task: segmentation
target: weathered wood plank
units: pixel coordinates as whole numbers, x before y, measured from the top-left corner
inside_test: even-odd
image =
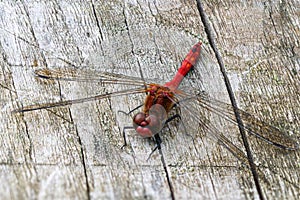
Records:
[[[42,80],[34,77],[33,71],[38,68],[66,68],[72,65],[79,67],[83,71],[106,71],[140,77],[139,68],[145,78],[159,78],[163,82],[171,79],[182,59],[193,44],[199,40],[190,33],[198,33],[204,42],[200,63],[183,86],[207,91],[210,96],[228,102],[227,93],[211,50],[206,42],[195,1],[123,1],[75,2],[63,1],[1,2],[0,38],[1,60],[0,87],[2,114],[0,118],[1,146],[1,173],[0,193],[2,199],[27,199],[31,198],[54,199],[167,199],[171,196],[161,158],[157,151],[153,154],[150,160],[146,160],[155,145],[152,141],[136,136],[134,131],[127,131],[128,146],[122,150],[122,126],[130,125],[131,121],[130,117],[118,112],[131,110],[143,102],[144,94],[106,99],[69,106],[18,114],[11,114],[11,110],[36,103],[53,102],[90,96],[101,93],[129,88],[121,85],[114,86],[91,83]],[[283,3],[275,1],[263,4],[255,2],[246,4],[221,1],[217,4],[209,1],[203,5],[216,32],[216,37],[240,104],[266,121],[293,130],[299,135],[299,25],[297,21],[299,14],[299,5],[295,2]],[[181,113],[189,134],[185,134],[180,123],[173,122],[164,130],[162,148],[164,157],[174,190],[175,198],[182,199],[237,199],[258,198],[249,169],[242,166],[233,155],[209,137],[208,133],[199,130],[203,127],[194,122],[191,116],[182,109]],[[268,182],[260,181],[266,198],[298,199],[299,195],[299,152],[284,152],[251,137],[251,145],[264,175]],[[210,123],[215,124],[236,145],[243,148],[236,128],[217,118],[212,118]]]
[[[294,131],[294,136],[299,137],[299,118],[300,114],[299,89],[299,40],[299,23],[296,22],[299,18],[299,2],[293,1],[286,2],[274,1],[262,3],[258,2],[238,3],[232,4],[222,0],[219,5],[212,3],[207,4],[207,11],[212,23],[216,30],[218,44],[224,56],[224,60],[231,75],[233,81],[237,81],[240,86],[236,94],[241,101],[247,111],[254,113],[265,121],[284,129]],[[272,171],[274,172],[267,176],[268,184],[261,183],[265,197],[272,199],[276,198],[285,199],[299,198],[299,175],[299,151],[287,154],[280,151],[273,147],[263,148],[264,143],[257,141],[251,145],[255,156],[260,164],[266,166],[267,170],[262,168],[265,175]],[[272,158],[261,161],[260,158]],[[247,188],[247,183],[241,183]]]

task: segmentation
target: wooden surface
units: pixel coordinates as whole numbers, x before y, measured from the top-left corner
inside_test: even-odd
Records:
[[[122,127],[131,125],[131,118],[117,111],[128,111],[143,103],[144,94],[112,98],[69,106],[12,115],[11,110],[28,105],[83,97],[129,88],[122,85],[111,86],[91,83],[41,80],[33,75],[35,69],[56,67],[65,68],[73,65],[88,71],[99,70],[140,77],[139,68],[145,78],[159,78],[163,82],[171,79],[187,52],[198,39],[193,35],[198,35],[204,42],[200,63],[183,86],[204,90],[212,97],[228,102],[227,93],[213,54],[208,44],[195,1],[120,1],[107,1],[21,1],[1,1],[0,6],[0,93],[1,97],[0,138],[1,149],[0,194],[1,199],[171,199],[171,193],[159,152],[155,152],[147,162],[148,157],[155,145],[153,141],[137,137],[134,131],[127,131],[128,146],[122,150]],[[217,43],[223,58],[240,107],[266,121],[282,128],[294,131],[294,137],[299,139],[300,96],[299,91],[299,67],[300,6],[298,1],[270,1],[263,3],[256,1],[236,3],[229,1],[203,1],[206,13],[214,29]],[[162,136],[162,150],[176,199],[259,199],[249,169],[236,159],[232,154],[209,137],[192,117],[182,110],[183,121],[189,131],[186,135],[179,123],[173,122],[168,125]],[[298,199],[300,195],[300,151],[284,151],[249,136],[251,148],[260,171],[260,181],[265,199]],[[215,125],[236,145],[243,149],[237,129],[218,119],[211,118],[210,123]]]

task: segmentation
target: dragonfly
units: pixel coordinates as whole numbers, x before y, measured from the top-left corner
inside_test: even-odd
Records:
[[[222,133],[215,127],[211,124],[206,124],[206,122],[193,106],[196,105],[223,118],[231,123],[237,125],[234,111],[231,105],[209,97],[204,92],[191,93],[184,91],[178,89],[182,81],[192,70],[199,61],[202,43],[198,42],[193,46],[184,59],[180,67],[172,80],[162,85],[154,83],[147,83],[144,79],[106,72],[98,73],[96,77],[89,76],[72,69],[49,69],[47,68],[35,70],[35,75],[40,78],[45,79],[68,81],[95,81],[104,84],[116,84],[129,85],[133,87],[129,89],[121,90],[89,97],[77,99],[61,101],[50,103],[35,104],[22,107],[13,111],[15,113],[23,113],[38,110],[81,103],[96,100],[126,95],[130,95],[140,93],[146,93],[146,97],[141,111],[134,115],[133,120],[133,127],[140,136],[147,138],[155,137],[161,132],[163,128],[173,117],[169,115],[171,111],[175,106],[186,112],[198,123],[205,127],[211,136],[232,153],[240,160],[247,163],[247,158],[242,151],[235,145]],[[285,150],[295,150],[299,149],[299,143],[286,132],[259,119],[253,115],[240,109],[237,109],[241,116],[241,118],[245,124],[243,128],[249,133],[270,144]],[[193,104],[184,104],[187,102],[193,102]],[[126,139],[124,135],[124,142],[126,145]]]

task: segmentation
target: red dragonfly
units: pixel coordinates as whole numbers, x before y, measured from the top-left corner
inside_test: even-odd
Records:
[[[201,42],[197,42],[192,48],[184,59],[180,68],[172,80],[163,85],[153,83],[145,84],[145,81],[134,77],[130,77],[118,74],[108,73],[100,73],[97,78],[86,77],[84,74],[80,75],[73,70],[67,69],[46,69],[36,70],[35,73],[38,77],[48,79],[71,81],[96,81],[105,84],[122,84],[134,86],[140,86],[132,89],[118,91],[80,99],[62,101],[54,103],[48,103],[25,106],[12,112],[22,113],[36,110],[68,105],[112,97],[146,92],[147,94],[142,111],[134,115],[133,120],[133,125],[137,133],[143,137],[152,137],[156,135],[161,131],[168,119],[168,115],[175,105],[190,113],[196,122],[202,124],[210,133],[213,138],[223,145],[239,159],[246,162],[246,157],[243,152],[211,124],[206,124],[193,107],[185,106],[185,102],[191,101],[203,108],[218,115],[231,122],[237,124],[232,106],[223,102],[209,98],[201,92],[196,94],[189,94],[185,91],[177,90],[183,79],[191,70],[196,64],[199,59],[201,47]],[[295,150],[299,148],[298,143],[286,133],[273,126],[261,121],[254,116],[240,109],[238,109],[242,119],[245,123],[244,129],[250,133],[270,144],[274,145],[280,148],[288,150]],[[125,143],[126,141],[124,136]]]

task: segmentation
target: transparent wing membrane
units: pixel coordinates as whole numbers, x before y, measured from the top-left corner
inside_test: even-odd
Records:
[[[260,120],[255,116],[240,109],[238,109],[241,117],[244,123],[244,129],[250,133],[270,144],[274,145],[287,150],[295,150],[299,148],[299,144],[290,136],[286,133],[288,132],[282,131],[278,128]],[[236,125],[237,123],[233,109],[231,105],[208,97],[205,93],[199,93],[196,95],[188,95],[180,94],[180,102],[181,106],[189,112],[190,112],[192,116],[197,118],[200,115],[194,112],[198,108],[194,108],[195,104],[196,105],[205,109],[206,110],[215,114]],[[209,129],[213,129],[212,134],[214,134],[216,138],[220,138],[225,141],[220,134],[216,134],[217,130],[210,125]],[[197,101],[197,103],[189,104],[189,106],[182,106],[189,101]],[[199,118],[198,121],[202,121]]]
[[[62,101],[51,103],[36,104],[22,107],[22,108],[11,111],[14,113],[20,113],[37,110],[46,109],[56,107],[64,106],[81,103],[90,101],[99,100],[101,99],[113,97],[127,95],[141,93],[145,92],[144,86],[139,88],[133,88],[126,90],[119,91],[103,94],[98,95],[90,97],[77,99],[71,100]]]
[[[88,82],[97,82],[103,84],[117,84],[134,85],[141,86],[144,82],[141,78],[137,77],[131,77],[119,74],[115,74],[107,72],[91,71],[80,70],[71,68],[65,69],[67,68],[63,69],[40,69],[35,71],[35,75],[41,78],[59,80],[67,81]]]

